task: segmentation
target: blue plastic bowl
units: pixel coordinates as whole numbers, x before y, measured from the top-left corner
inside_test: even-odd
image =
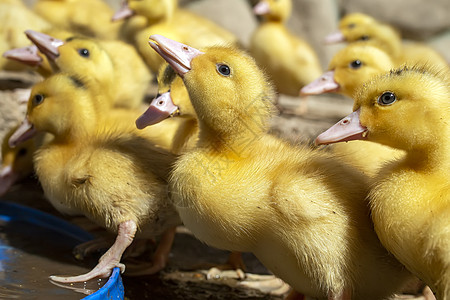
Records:
[[[88,241],[94,238],[90,233],[64,220],[47,213],[25,206],[14,203],[0,201],[0,220],[7,223],[17,221],[29,223],[30,226],[36,226],[56,232],[80,243]],[[119,300],[124,299],[124,288],[119,268],[115,268],[112,273],[106,284],[93,294],[92,294],[81,299],[85,300]],[[8,258],[2,256],[2,254],[0,250],[0,260]]]

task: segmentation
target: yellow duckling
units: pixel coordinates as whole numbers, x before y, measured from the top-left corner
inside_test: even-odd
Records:
[[[29,45],[29,42],[23,34],[24,31],[28,29],[33,29],[39,31],[46,30],[52,26],[46,21],[31,10],[20,0],[0,0],[0,54],[8,50],[15,48],[25,47]],[[1,57],[0,58],[0,69],[7,70],[23,70],[24,66]]]
[[[160,122],[165,121],[168,117],[179,116],[183,121],[174,138],[175,141],[173,149],[174,153],[181,153],[193,148],[198,139],[199,130],[197,116],[190,100],[189,95],[183,82],[170,65],[164,64],[160,69],[158,76],[158,95],[150,104],[148,109],[136,121],[137,128],[142,129],[150,125],[158,124]],[[245,265],[242,259],[241,253],[232,251],[225,265],[215,266],[220,269],[226,269],[245,270]],[[212,276],[214,270],[210,269],[207,276]]]
[[[394,63],[389,55],[377,47],[371,46],[366,43],[352,43],[335,54],[330,63],[327,72],[314,81],[302,88],[301,93],[307,95],[313,95],[325,93],[338,93],[352,98],[356,90],[373,77],[388,71],[394,67]],[[357,167],[362,171],[371,177],[375,176],[380,168],[386,163],[399,158],[404,155],[403,151],[375,143],[370,143],[358,141],[350,141],[352,142],[333,145],[332,150],[335,154],[342,155],[343,160]]]
[[[83,38],[71,37],[63,41],[45,34],[33,31],[26,31],[27,35],[33,42],[47,57],[56,70],[91,78],[92,84],[97,86],[102,92],[107,94],[109,102],[113,107],[135,108],[139,108],[143,100],[151,79],[151,75],[145,64],[139,55],[132,46],[120,41],[98,41],[88,38]]]
[[[397,290],[410,275],[382,247],[373,231],[365,198],[366,181],[363,175],[326,153],[293,146],[267,133],[272,107],[273,90],[251,57],[234,48],[222,47],[209,48],[204,52],[157,35],[151,37],[151,46],[166,59],[183,79],[199,121],[200,134],[196,147],[182,155],[175,164],[169,183],[171,197],[185,225],[202,241],[215,247],[234,251],[251,252],[277,276],[293,287],[296,291],[321,299],[379,299],[387,297]]]
[[[326,41],[330,43],[337,42],[343,42],[345,41],[350,43],[358,41],[364,41],[380,48],[391,55],[397,65],[408,64],[408,65],[430,63],[435,65],[440,68],[448,67],[448,63],[437,51],[430,47],[421,43],[413,42],[403,44],[399,31],[388,25],[378,22],[371,17],[360,14],[355,15],[353,14],[348,17],[344,17],[339,27],[340,31],[327,37]]]
[[[103,39],[117,39],[121,24],[110,22],[114,12],[110,6],[104,1],[100,0],[37,0],[34,5],[33,10],[38,14],[56,27],[86,36]],[[28,29],[35,29],[33,28],[25,28]]]
[[[200,16],[186,10],[179,8],[177,0],[128,0],[127,2],[118,13],[121,17],[136,15],[145,17],[147,21],[147,27],[137,26],[138,30],[134,34],[134,43],[149,67],[156,74],[164,61],[148,47],[148,37],[153,34],[161,34],[184,42],[197,47],[203,47],[221,44],[237,44],[237,38],[231,33],[212,22]]]
[[[109,114],[98,119],[92,98],[96,96],[88,87],[83,79],[59,72],[34,86],[29,100],[26,118],[9,140],[11,147],[18,144],[38,131],[48,132],[54,135],[53,141],[39,149],[34,157],[35,169],[47,198],[58,209],[63,210],[68,207],[81,213],[99,225],[117,234],[116,240],[109,250],[101,257],[96,267],[86,274],[72,277],[51,276],[52,280],[62,282],[81,282],[97,277],[107,277],[115,266],[124,267],[120,262],[122,254],[136,236],[146,238],[165,233],[153,260],[154,264],[147,269],[147,273],[154,273],[164,266],[174,235],[174,227],[180,223],[179,217],[167,198],[166,178],[175,157],[168,152],[156,147],[147,139],[142,131],[137,130],[131,121],[123,123],[124,115]]]
[[[450,76],[448,70],[439,72],[425,67],[405,67],[391,72],[375,79],[357,94],[355,99],[354,112],[324,133],[317,137],[316,142],[322,144],[354,139],[365,139],[407,151],[406,156],[401,160],[386,166],[380,173],[369,195],[369,199],[376,231],[383,245],[392,253],[412,272],[428,284],[435,293],[437,299],[450,299],[450,224],[448,220],[450,209],[450,179],[448,158],[450,129],[447,120],[449,116]]]
[[[301,88],[315,79],[322,74],[322,69],[317,55],[313,49],[308,43],[293,35],[286,27],[285,23],[291,14],[292,6],[291,0],[261,0],[254,8],[254,13],[258,15],[262,16],[262,21],[251,37],[250,52],[260,67],[266,70],[275,85],[278,92],[292,96],[299,96],[299,92]]]

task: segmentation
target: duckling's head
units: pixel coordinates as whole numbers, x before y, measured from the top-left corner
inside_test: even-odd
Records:
[[[58,47],[59,56],[55,61],[62,72],[91,76],[100,82],[104,80],[104,78],[109,78],[114,71],[114,67],[110,57],[104,49],[95,40],[91,39],[73,37],[66,40],[63,45]]]
[[[49,60],[53,62],[53,67],[58,71],[74,74],[80,76],[88,76],[100,82],[110,77],[114,70],[113,64],[107,52],[102,48],[98,42],[93,39],[78,37],[69,37],[64,41],[42,33],[28,30],[27,35],[39,49]]]
[[[403,67],[377,77],[368,83],[356,93],[353,113],[335,125],[316,139],[317,143],[324,144],[355,139],[366,139],[393,147],[405,150],[421,150],[431,148],[442,140],[442,135],[448,134],[448,118],[450,111],[450,105],[448,101],[450,94],[450,77],[447,71],[439,71],[425,67],[414,66],[416,67]]]
[[[247,54],[240,50],[228,47],[211,47],[202,52],[198,50],[158,35],[152,35],[150,44],[172,67],[182,77],[188,91],[193,106],[197,114],[200,126],[224,135],[239,134],[247,130],[259,132],[267,129],[267,121],[272,112],[271,100],[274,96],[273,89],[262,72],[258,68],[254,60]]]
[[[376,22],[376,20],[370,16],[362,13],[352,13],[345,16],[340,20],[339,25],[339,31],[332,33],[325,37],[325,42],[329,44],[338,43],[347,41],[347,36],[353,31],[358,28],[366,26],[372,24]]]
[[[374,76],[385,72],[393,68],[394,64],[391,58],[387,53],[376,47],[368,45],[365,43],[353,43],[342,49],[333,57],[328,67],[329,71],[324,74],[316,80],[301,89],[301,93],[305,95],[319,94],[329,92],[336,92],[347,96],[352,97],[355,91],[363,85],[363,84]]]
[[[144,113],[136,122],[136,124],[139,129],[143,129],[147,126],[158,123],[169,117],[177,116],[193,120],[198,119],[190,100],[188,92],[182,80],[169,64],[163,64],[160,68],[157,78],[158,84],[158,95],[152,101],[148,109]]]
[[[282,22],[287,21],[291,14],[292,10],[292,0],[261,0],[254,6],[253,10],[255,14],[263,17],[263,19],[274,21]]]
[[[77,134],[83,134],[95,121],[97,116],[92,94],[83,81],[73,75],[62,73],[58,73],[33,86],[28,103],[27,112],[25,119],[9,140],[9,145],[13,147],[32,137],[39,131],[53,134],[55,139],[62,138],[69,138]]]
[[[348,14],[341,19],[339,23],[339,29],[342,31],[347,30],[351,30],[360,26],[365,25],[371,24],[376,22],[376,20],[372,17],[366,14],[357,12],[356,13],[352,13]]]

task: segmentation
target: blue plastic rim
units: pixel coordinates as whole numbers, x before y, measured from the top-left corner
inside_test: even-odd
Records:
[[[120,300],[124,299],[124,288],[122,280],[120,273],[120,268],[116,267],[113,271],[110,277],[104,286],[94,293],[86,297],[82,298],[82,300]]]
[[[88,241],[94,238],[94,236],[75,225],[55,216],[32,208],[14,203],[0,201],[0,219],[8,222],[14,220],[26,221],[27,222],[62,233],[75,239],[80,241],[80,243]],[[92,294],[81,299],[84,300],[124,300],[124,288],[122,279],[120,273],[120,268],[115,267],[106,284],[93,294]]]

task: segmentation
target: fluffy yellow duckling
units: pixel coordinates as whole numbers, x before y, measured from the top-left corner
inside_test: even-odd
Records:
[[[198,138],[199,130],[197,116],[190,100],[189,95],[183,82],[170,65],[164,64],[158,73],[158,95],[150,104],[148,109],[136,120],[136,124],[139,129],[165,121],[168,117],[179,116],[183,121],[174,138],[175,141],[173,149],[174,153],[181,153],[193,148]],[[245,265],[242,259],[241,253],[237,252],[230,253],[227,263],[216,267],[222,269],[228,269],[245,270]],[[215,270],[211,269],[206,276],[210,277]]]
[[[389,55],[377,47],[371,46],[366,43],[352,43],[335,54],[330,63],[327,72],[314,81],[302,88],[301,93],[307,95],[313,95],[332,92],[342,94],[351,98],[356,90],[373,77],[388,71],[394,67],[394,63]],[[352,142],[333,145],[332,150],[335,153],[341,155],[343,160],[357,167],[362,171],[371,177],[375,176],[380,168],[386,163],[399,158],[405,154],[402,151],[383,145],[358,141],[350,141]]]
[[[405,68],[392,71],[375,79],[357,94],[353,113],[316,138],[317,144],[330,143],[354,139],[365,139],[407,151],[405,158],[387,166],[381,171],[376,183],[372,188],[369,197],[375,229],[384,246],[392,253],[412,272],[429,285],[436,294],[436,299],[450,299],[450,224],[448,220],[450,209],[450,179],[448,158],[450,129],[447,120],[449,116],[450,76],[448,70],[439,72],[426,68],[418,67]]]
[[[142,103],[145,94],[151,79],[151,75],[145,64],[139,55],[133,47],[120,41],[98,41],[88,38],[69,37],[65,41],[34,31],[26,31],[26,34],[54,65],[56,70],[91,78],[92,84],[97,86],[102,92],[107,94],[109,102],[113,107],[135,108],[139,108]]]
[[[202,241],[215,247],[234,251],[253,252],[264,265],[299,292],[321,299],[380,299],[394,293],[410,275],[382,247],[373,231],[365,198],[365,176],[326,153],[293,146],[267,133],[271,111],[271,99],[274,95],[273,90],[251,57],[234,48],[212,47],[203,52],[160,36],[151,36],[151,45],[182,76],[199,121],[200,134],[197,147],[182,155],[175,165],[169,183],[171,197],[185,225]]]
[[[29,45],[29,42],[23,34],[24,30],[31,29],[41,31],[51,27],[49,23],[29,9],[22,1],[6,0],[0,0],[0,54],[8,50],[15,48],[25,47]],[[0,69],[9,70],[22,70],[24,69],[23,65],[13,62],[2,57],[0,57]]]
[[[110,6],[104,1],[100,0],[39,0],[35,2],[33,9],[37,14],[41,16],[56,27],[87,36],[103,39],[117,39],[121,24],[110,22],[114,12]],[[35,28],[26,28],[30,30]]]
[[[221,44],[237,44],[237,38],[231,33],[212,22],[200,16],[178,7],[178,0],[128,0],[127,2],[117,14],[122,18],[133,15],[144,16],[147,21],[147,26],[142,29],[142,24],[138,26],[137,30],[134,34],[134,43],[149,67],[156,74],[164,61],[153,51],[148,46],[148,37],[153,34],[161,34],[184,42],[197,47],[203,47]]]
[[[126,119],[124,113],[117,114],[113,112],[99,119],[91,97],[96,97],[83,80],[60,72],[33,86],[26,117],[22,124],[9,140],[10,145],[16,145],[37,131],[49,132],[54,135],[53,141],[39,149],[34,157],[35,169],[44,190],[45,195],[56,208],[63,210],[67,207],[82,213],[99,225],[117,234],[116,240],[109,250],[101,257],[96,267],[86,274],[72,277],[51,276],[52,280],[62,282],[81,282],[97,277],[107,277],[115,266],[125,268],[120,262],[121,255],[134,239],[135,234],[139,237],[146,238],[165,233],[153,260],[154,264],[146,270],[148,274],[159,270],[164,266],[174,235],[174,226],[180,223],[179,217],[167,198],[166,179],[175,157],[168,152],[156,147],[147,139],[142,131],[137,130],[131,121],[133,114]]]
[[[410,65],[420,63],[418,64],[430,63],[435,65],[440,68],[448,67],[446,60],[436,51],[432,48],[421,43],[413,42],[403,45],[400,33],[391,26],[378,22],[371,17],[363,14],[351,14],[350,16],[344,17],[339,27],[340,31],[327,37],[326,41],[330,43],[337,42],[347,42],[351,43],[357,41],[363,41],[379,47],[391,55],[397,65],[408,64]]]
[[[258,15],[262,16],[262,21],[251,37],[250,52],[260,67],[266,70],[275,85],[278,92],[293,96],[298,96],[301,88],[321,75],[322,71],[319,60],[316,53],[308,43],[293,35],[286,27],[285,23],[291,14],[292,6],[291,0],[261,0],[254,8],[254,13]]]

